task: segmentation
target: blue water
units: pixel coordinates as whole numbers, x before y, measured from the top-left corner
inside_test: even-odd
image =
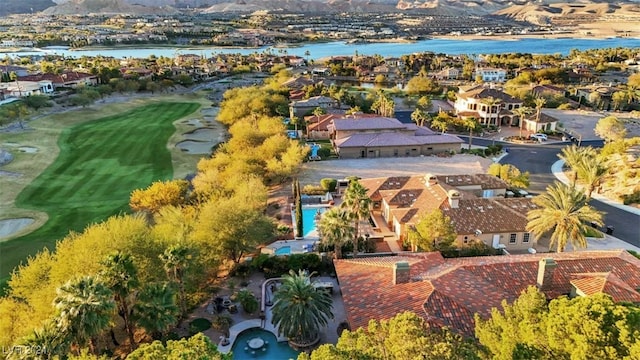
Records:
[[[275,250],[275,255],[280,255],[278,256],[285,255],[290,255],[291,253],[291,247],[289,246],[284,246]]]
[[[296,351],[289,347],[288,342],[277,342],[275,336],[270,332],[260,329],[250,329],[241,333],[236,339],[232,348],[233,356],[234,360],[264,359],[265,360],[280,360],[297,359],[299,352]],[[256,337],[260,337],[269,343],[265,347],[266,351],[259,350],[255,351],[255,354],[251,354],[251,349],[244,350],[249,340]]]
[[[315,216],[319,210],[322,214],[328,208],[324,207],[307,208],[303,207],[302,211],[303,213],[303,232],[304,236],[308,236],[312,232],[316,230]]]
[[[286,48],[287,54],[305,57],[305,52],[309,51],[311,60],[333,56],[358,54],[365,55],[381,55],[385,57],[398,57],[402,55],[427,51],[454,55],[463,54],[489,54],[508,53],[557,54],[567,55],[571,49],[585,50],[590,49],[623,47],[628,48],[640,48],[640,39],[624,38],[590,39],[575,39],[571,38],[553,39],[527,38],[515,40],[468,40],[434,39],[418,41],[413,43],[380,43],[348,44],[344,42],[337,42],[306,44],[298,47]],[[251,48],[202,47],[193,49],[175,48],[150,48],[86,50],[73,51],[57,48],[41,51],[10,53],[5,53],[11,56],[41,55],[54,53],[68,57],[97,56],[99,55],[120,58],[132,57],[137,58],[146,58],[151,55],[162,56],[173,58],[177,54],[195,53],[210,56],[217,54],[248,54],[270,50],[274,53],[278,52],[271,47]]]

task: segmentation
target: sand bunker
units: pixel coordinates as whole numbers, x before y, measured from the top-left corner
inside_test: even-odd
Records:
[[[0,238],[8,236],[17,232],[33,223],[35,219],[29,218],[18,218],[16,219],[8,219],[0,220]]]
[[[212,141],[202,141],[187,140],[179,142],[175,145],[183,151],[192,154],[210,154],[213,146],[216,143]]]
[[[217,135],[217,131],[213,129],[209,128],[201,128],[188,133],[184,134],[185,139],[189,140],[204,141],[208,141],[213,142],[214,137]]]
[[[22,146],[17,149],[19,150],[26,153],[36,153],[38,152],[38,148],[30,146]]]
[[[198,128],[203,126],[202,122],[198,119],[189,119],[181,122],[190,126],[193,126],[198,127]]]

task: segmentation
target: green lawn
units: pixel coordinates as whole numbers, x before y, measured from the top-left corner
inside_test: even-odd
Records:
[[[127,112],[76,125],[64,130],[59,139],[60,154],[52,164],[20,193],[15,201],[17,207],[47,212],[49,218],[45,225],[28,235],[0,243],[0,283],[6,282],[10,273],[18,264],[44,247],[54,248],[56,241],[67,235],[70,230],[81,231],[89,224],[101,221],[112,215],[128,211],[129,195],[133,190],[146,187],[155,180],[171,179],[173,175],[171,156],[167,146],[168,139],[175,133],[174,121],[194,112],[201,106],[197,103],[163,102],[137,107]]]

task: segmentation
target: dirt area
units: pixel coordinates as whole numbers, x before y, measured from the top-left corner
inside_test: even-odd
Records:
[[[629,113],[607,112],[600,112],[581,110],[568,110],[546,109],[543,112],[557,119],[563,126],[566,130],[571,130],[574,135],[582,135],[582,140],[602,140],[595,134],[594,129],[597,122],[604,117],[610,116],[614,116],[624,121],[628,132],[627,137],[636,137],[640,136],[640,121],[637,119],[632,119]]]
[[[398,176],[408,176],[418,174],[432,173],[437,175],[446,174],[464,174],[485,173],[492,162],[491,159],[465,154],[459,154],[454,156],[444,157],[433,156],[421,157],[392,158],[354,159],[343,159],[304,163],[299,178],[301,185],[312,184],[318,184],[322,178],[330,178],[341,179],[351,176],[357,176],[361,178],[368,178]]]

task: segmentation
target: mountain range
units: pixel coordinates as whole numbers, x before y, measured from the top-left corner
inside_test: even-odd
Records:
[[[437,15],[481,15],[494,14],[537,23],[545,23],[554,18],[565,16],[575,17],[584,14],[591,18],[595,15],[600,16],[622,12],[640,16],[638,0],[607,1],[591,0],[566,1],[544,0],[533,1],[515,0],[341,0],[26,0],[0,0],[3,4],[0,8],[0,16],[16,13],[29,13],[42,11],[47,14],[69,15],[94,13],[117,14],[127,13],[136,15],[151,14],[165,15],[194,10],[203,13],[248,13],[261,10],[296,13],[377,12],[395,12],[399,10],[408,11],[418,9]]]

